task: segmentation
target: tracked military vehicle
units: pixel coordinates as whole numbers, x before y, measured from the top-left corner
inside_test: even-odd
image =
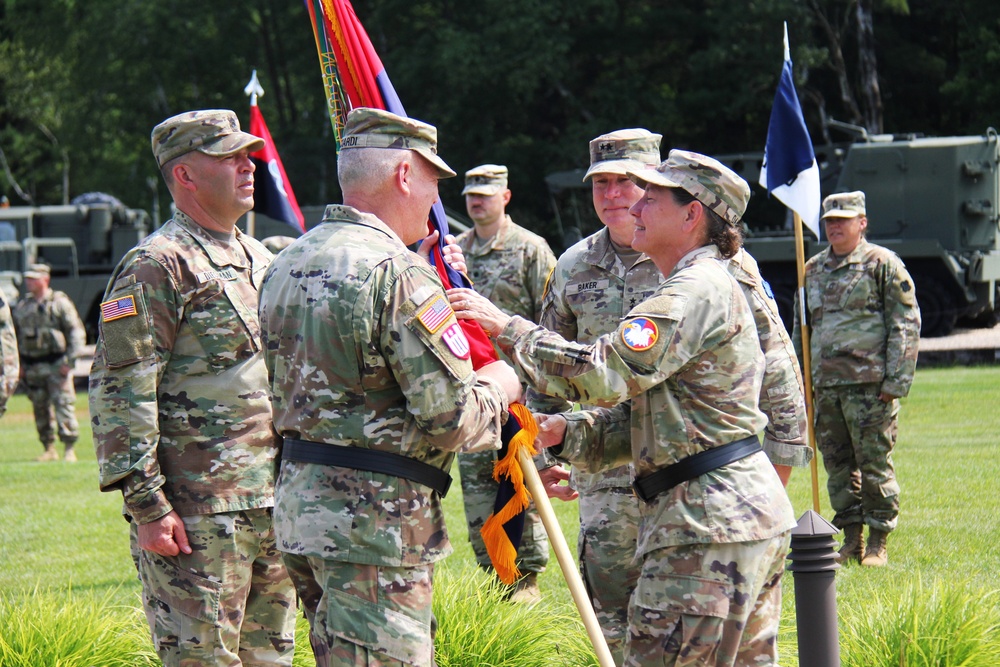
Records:
[[[914,135],[887,135],[869,136],[857,127],[857,141],[815,147],[820,170],[822,194],[858,190],[866,191],[869,240],[894,251],[903,259],[916,284],[916,293],[922,316],[922,336],[944,336],[959,323],[978,327],[997,323],[1000,264],[1000,147],[996,130],[990,127],[984,135],[930,138]],[[784,206],[758,185],[763,152],[750,152],[715,156],[746,178],[754,192],[744,218],[747,228],[746,248],[758,259],[762,274],[772,287],[786,325],[790,327],[796,279],[794,237],[790,215]],[[550,175],[547,180],[561,233],[570,240],[578,234],[587,235],[599,225],[589,203],[589,184],[575,185],[585,172],[578,170]],[[807,259],[826,247],[825,239],[816,240],[806,231],[805,252]]]

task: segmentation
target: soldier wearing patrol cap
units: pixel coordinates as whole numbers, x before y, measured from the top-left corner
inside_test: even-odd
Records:
[[[616,330],[587,345],[572,342],[520,318],[507,316],[468,289],[448,292],[459,316],[477,318],[540,392],[608,409],[630,399],[629,410],[594,409],[541,418],[538,445],[553,448],[557,456],[593,473],[632,461],[641,517],[637,556],[642,571],[630,602],[625,665],[673,664],[680,655],[691,664],[774,664],[780,606],[780,581],[794,517],[781,483],[757,439],[767,420],[757,404],[765,362],[750,308],[738,284],[719,260],[733,256],[743,243],[740,221],[750,195],[749,185],[724,165],[704,155],[674,150],[657,169],[629,168],[627,173],[646,192],[631,209],[637,219],[632,247],[648,255],[666,278],[650,298],[632,308]]]
[[[651,296],[663,278],[650,257],[632,247],[635,220],[628,211],[644,192],[627,176],[626,169],[654,169],[660,162],[660,135],[638,127],[604,134],[589,142],[590,165],[583,179],[591,183],[593,207],[604,227],[566,250],[558,260],[544,298],[540,324],[568,339],[589,345],[612,329],[631,309]],[[632,491],[632,466],[626,465],[594,475],[572,467],[571,488],[579,492],[580,529],[577,547],[581,571],[597,617],[617,665],[622,663],[628,624],[628,602],[639,575],[639,565],[634,562],[639,524],[639,502]],[[572,403],[529,390],[527,404],[533,411],[551,414],[571,410]],[[554,483],[565,474],[551,462],[540,474],[553,495],[569,500],[576,495]]]
[[[90,381],[90,404],[102,491],[122,491],[133,555],[143,587],[143,602],[156,650],[164,665],[292,665],[296,605],[295,591],[276,547],[271,515],[279,444],[274,432],[257,310],[258,292],[272,253],[236,228],[237,219],[253,207],[254,165],[249,157],[264,141],[241,131],[236,115],[229,110],[201,110],[175,115],[153,128],[151,139],[153,154],[176,205],[176,215],[124,256],[112,276],[101,307],[100,329]]]
[[[462,249],[469,267],[469,275],[476,290],[491,300],[504,312],[538,321],[546,282],[555,264],[555,257],[543,238],[514,223],[505,210],[512,197],[508,185],[508,169],[503,165],[484,164],[466,172],[464,190],[467,211],[475,227],[459,235],[457,242]],[[497,455],[493,452],[465,453],[458,458],[469,537],[479,566],[486,570],[491,570],[491,563],[480,531],[493,509],[498,487],[492,475]],[[549,556],[548,540],[535,506],[531,504],[526,511],[523,537],[518,553],[518,568],[524,574],[511,592],[512,601],[532,602],[541,598],[536,576],[546,568]]]
[[[32,264],[24,274],[25,295],[14,307],[12,313],[18,340],[17,348],[20,355],[20,372],[28,396],[32,403],[36,429],[45,450],[36,461],[57,461],[59,457],[54,444],[57,436],[64,445],[64,461],[71,462],[78,460],[73,447],[80,434],[75,410],[76,394],[74,387],[73,367],[85,344],[85,329],[69,296],[50,287],[50,266],[43,264]]]
[[[473,372],[469,346],[432,266],[406,247],[424,238],[429,211],[438,194],[438,180],[455,174],[437,154],[437,131],[432,125],[376,109],[356,108],[348,114],[337,171],[345,203],[327,207],[323,222],[282,250],[269,267],[260,297],[262,343],[273,395],[275,429],[283,436],[282,467],[276,490],[275,521],[278,540],[311,626],[311,642],[318,665],[433,665],[432,576],[435,563],[451,553],[441,504],[455,452],[497,450],[509,401],[519,399],[520,385],[512,368],[500,361]]]
[[[19,379],[19,360],[17,344],[17,339],[10,308],[0,290],[0,417],[4,414],[9,397],[15,392]]]
[[[823,202],[821,216],[830,246],[805,263],[807,309],[811,328],[810,346],[817,444],[828,473],[828,490],[834,514],[833,523],[845,533],[837,561],[843,563],[860,561],[865,566],[884,566],[887,561],[887,538],[898,522],[900,488],[895,476],[892,454],[896,439],[899,398],[907,395],[913,380],[918,351],[920,317],[913,282],[901,259],[892,251],[866,241],[867,219],[865,193],[859,191],[829,195]],[[798,306],[796,302],[795,344],[801,349]],[[870,529],[866,545],[863,537],[864,524]]]

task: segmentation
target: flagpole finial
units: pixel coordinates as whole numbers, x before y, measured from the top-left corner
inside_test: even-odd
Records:
[[[245,94],[250,97],[250,106],[257,106],[257,98],[263,95],[264,91],[259,82],[256,70],[255,68],[252,72],[252,76],[250,81],[244,89]]]
[[[783,40],[784,46],[784,61],[791,61],[790,52],[789,40],[788,35],[787,22],[784,22],[784,36]]]

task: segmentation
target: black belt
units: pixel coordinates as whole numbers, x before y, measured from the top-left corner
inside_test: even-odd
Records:
[[[289,438],[283,440],[282,459],[301,462],[327,465],[390,475],[409,480],[428,487],[437,492],[442,498],[446,496],[452,481],[451,474],[433,466],[399,454],[355,447],[341,446]]]
[[[21,354],[21,362],[27,365],[31,365],[43,363],[51,363],[59,360],[65,357],[65,352],[61,353],[55,353],[34,357],[28,357]]]
[[[659,495],[684,482],[695,478],[762,450],[758,439],[755,435],[721,446],[712,448],[687,457],[669,466],[644,477],[635,479],[633,485],[636,495],[645,502],[649,503]]]

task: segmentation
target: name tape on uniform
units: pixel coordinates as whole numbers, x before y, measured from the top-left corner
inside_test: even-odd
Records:
[[[197,274],[196,278],[199,283],[204,283],[215,280],[236,280],[238,276],[236,270],[230,267],[221,271],[212,270]]]

